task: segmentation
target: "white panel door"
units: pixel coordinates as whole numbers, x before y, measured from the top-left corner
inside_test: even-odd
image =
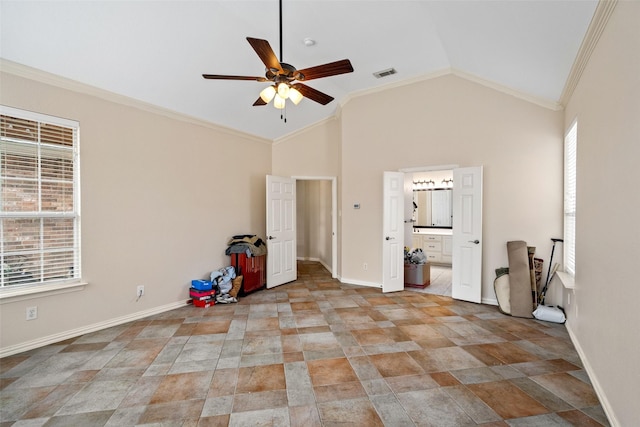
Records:
[[[454,185],[453,190],[453,243],[452,266],[452,298],[479,303],[481,303],[482,285],[482,167],[481,167],[457,168],[453,170]]]
[[[297,279],[296,248],[296,180],[292,178],[267,175],[266,184],[266,195],[267,207],[266,211],[267,251],[267,288],[271,288]]]
[[[383,284],[382,288],[383,292],[391,292],[404,290],[404,173],[398,172],[384,172],[383,203]]]

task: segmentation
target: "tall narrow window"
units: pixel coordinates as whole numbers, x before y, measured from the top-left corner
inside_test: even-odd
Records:
[[[80,279],[79,194],[79,127],[77,122],[11,108],[0,105],[0,210],[1,264],[0,287],[42,284]]]
[[[570,128],[565,137],[564,146],[564,245],[564,255],[565,271],[575,277],[575,242],[576,220],[576,166],[577,144],[577,121],[575,121]]]

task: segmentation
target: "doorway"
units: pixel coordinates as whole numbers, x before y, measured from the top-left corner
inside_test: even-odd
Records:
[[[318,262],[331,273],[333,278],[337,278],[337,190],[335,177],[294,177],[296,181],[296,204],[297,232],[296,237],[297,261],[309,261]]]
[[[410,205],[417,206],[412,202],[413,196],[412,185],[407,185],[414,176],[407,173],[426,171],[440,171],[452,168],[453,176],[451,183],[453,190],[452,194],[453,202],[451,210],[452,215],[451,236],[450,240],[442,236],[430,237],[434,229],[442,229],[441,225],[431,226],[422,226],[427,230],[415,229],[413,220],[405,220],[405,241],[413,243],[414,234],[426,234],[421,241],[422,245],[428,244],[433,241],[433,247],[427,246],[427,250],[436,253],[450,243],[452,270],[452,298],[478,303],[482,302],[482,206],[483,166],[476,166],[460,168],[456,166],[437,167],[400,170],[405,173],[405,207]],[[426,261],[432,260],[430,254],[426,253]],[[411,212],[405,208],[405,213]],[[440,253],[443,258],[445,253]]]
[[[453,216],[451,195],[453,184],[453,169],[441,169],[437,170],[424,170],[412,172],[405,172],[405,177],[411,190],[411,204],[404,203],[412,209],[411,222],[411,239],[406,241],[412,243],[406,245],[413,249],[420,248],[425,254],[430,265],[430,285],[423,288],[411,287],[406,289],[419,292],[451,297],[452,293],[452,220]]]

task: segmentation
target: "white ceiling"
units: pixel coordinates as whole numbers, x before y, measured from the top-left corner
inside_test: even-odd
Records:
[[[283,60],[301,69],[349,57],[355,69],[353,73],[309,81],[308,85],[337,99],[324,107],[305,98],[300,105],[287,108],[287,124],[280,121],[280,112],[271,106],[252,107],[265,82],[206,80],[201,77],[202,73],[264,76],[264,66],[246,40],[247,36],[268,40],[279,57],[278,0],[126,1],[27,1],[0,0],[0,54],[2,58],[210,122],[272,140],[285,136],[332,116],[347,97],[393,84],[414,80],[446,70],[457,70],[553,104],[558,102],[575,58],[597,5],[597,0],[513,0],[381,1],[283,0]],[[392,67],[399,73],[377,80],[372,73]],[[302,42],[307,37],[318,42],[309,48]]]

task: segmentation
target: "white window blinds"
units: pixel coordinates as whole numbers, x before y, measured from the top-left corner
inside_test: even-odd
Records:
[[[577,121],[575,121],[565,136],[564,149],[564,253],[565,271],[575,277],[575,241],[576,219],[576,166],[577,144]]]
[[[79,130],[77,122],[0,106],[0,212],[1,262],[0,287],[45,283],[78,279],[80,275],[79,251],[78,136]]]

